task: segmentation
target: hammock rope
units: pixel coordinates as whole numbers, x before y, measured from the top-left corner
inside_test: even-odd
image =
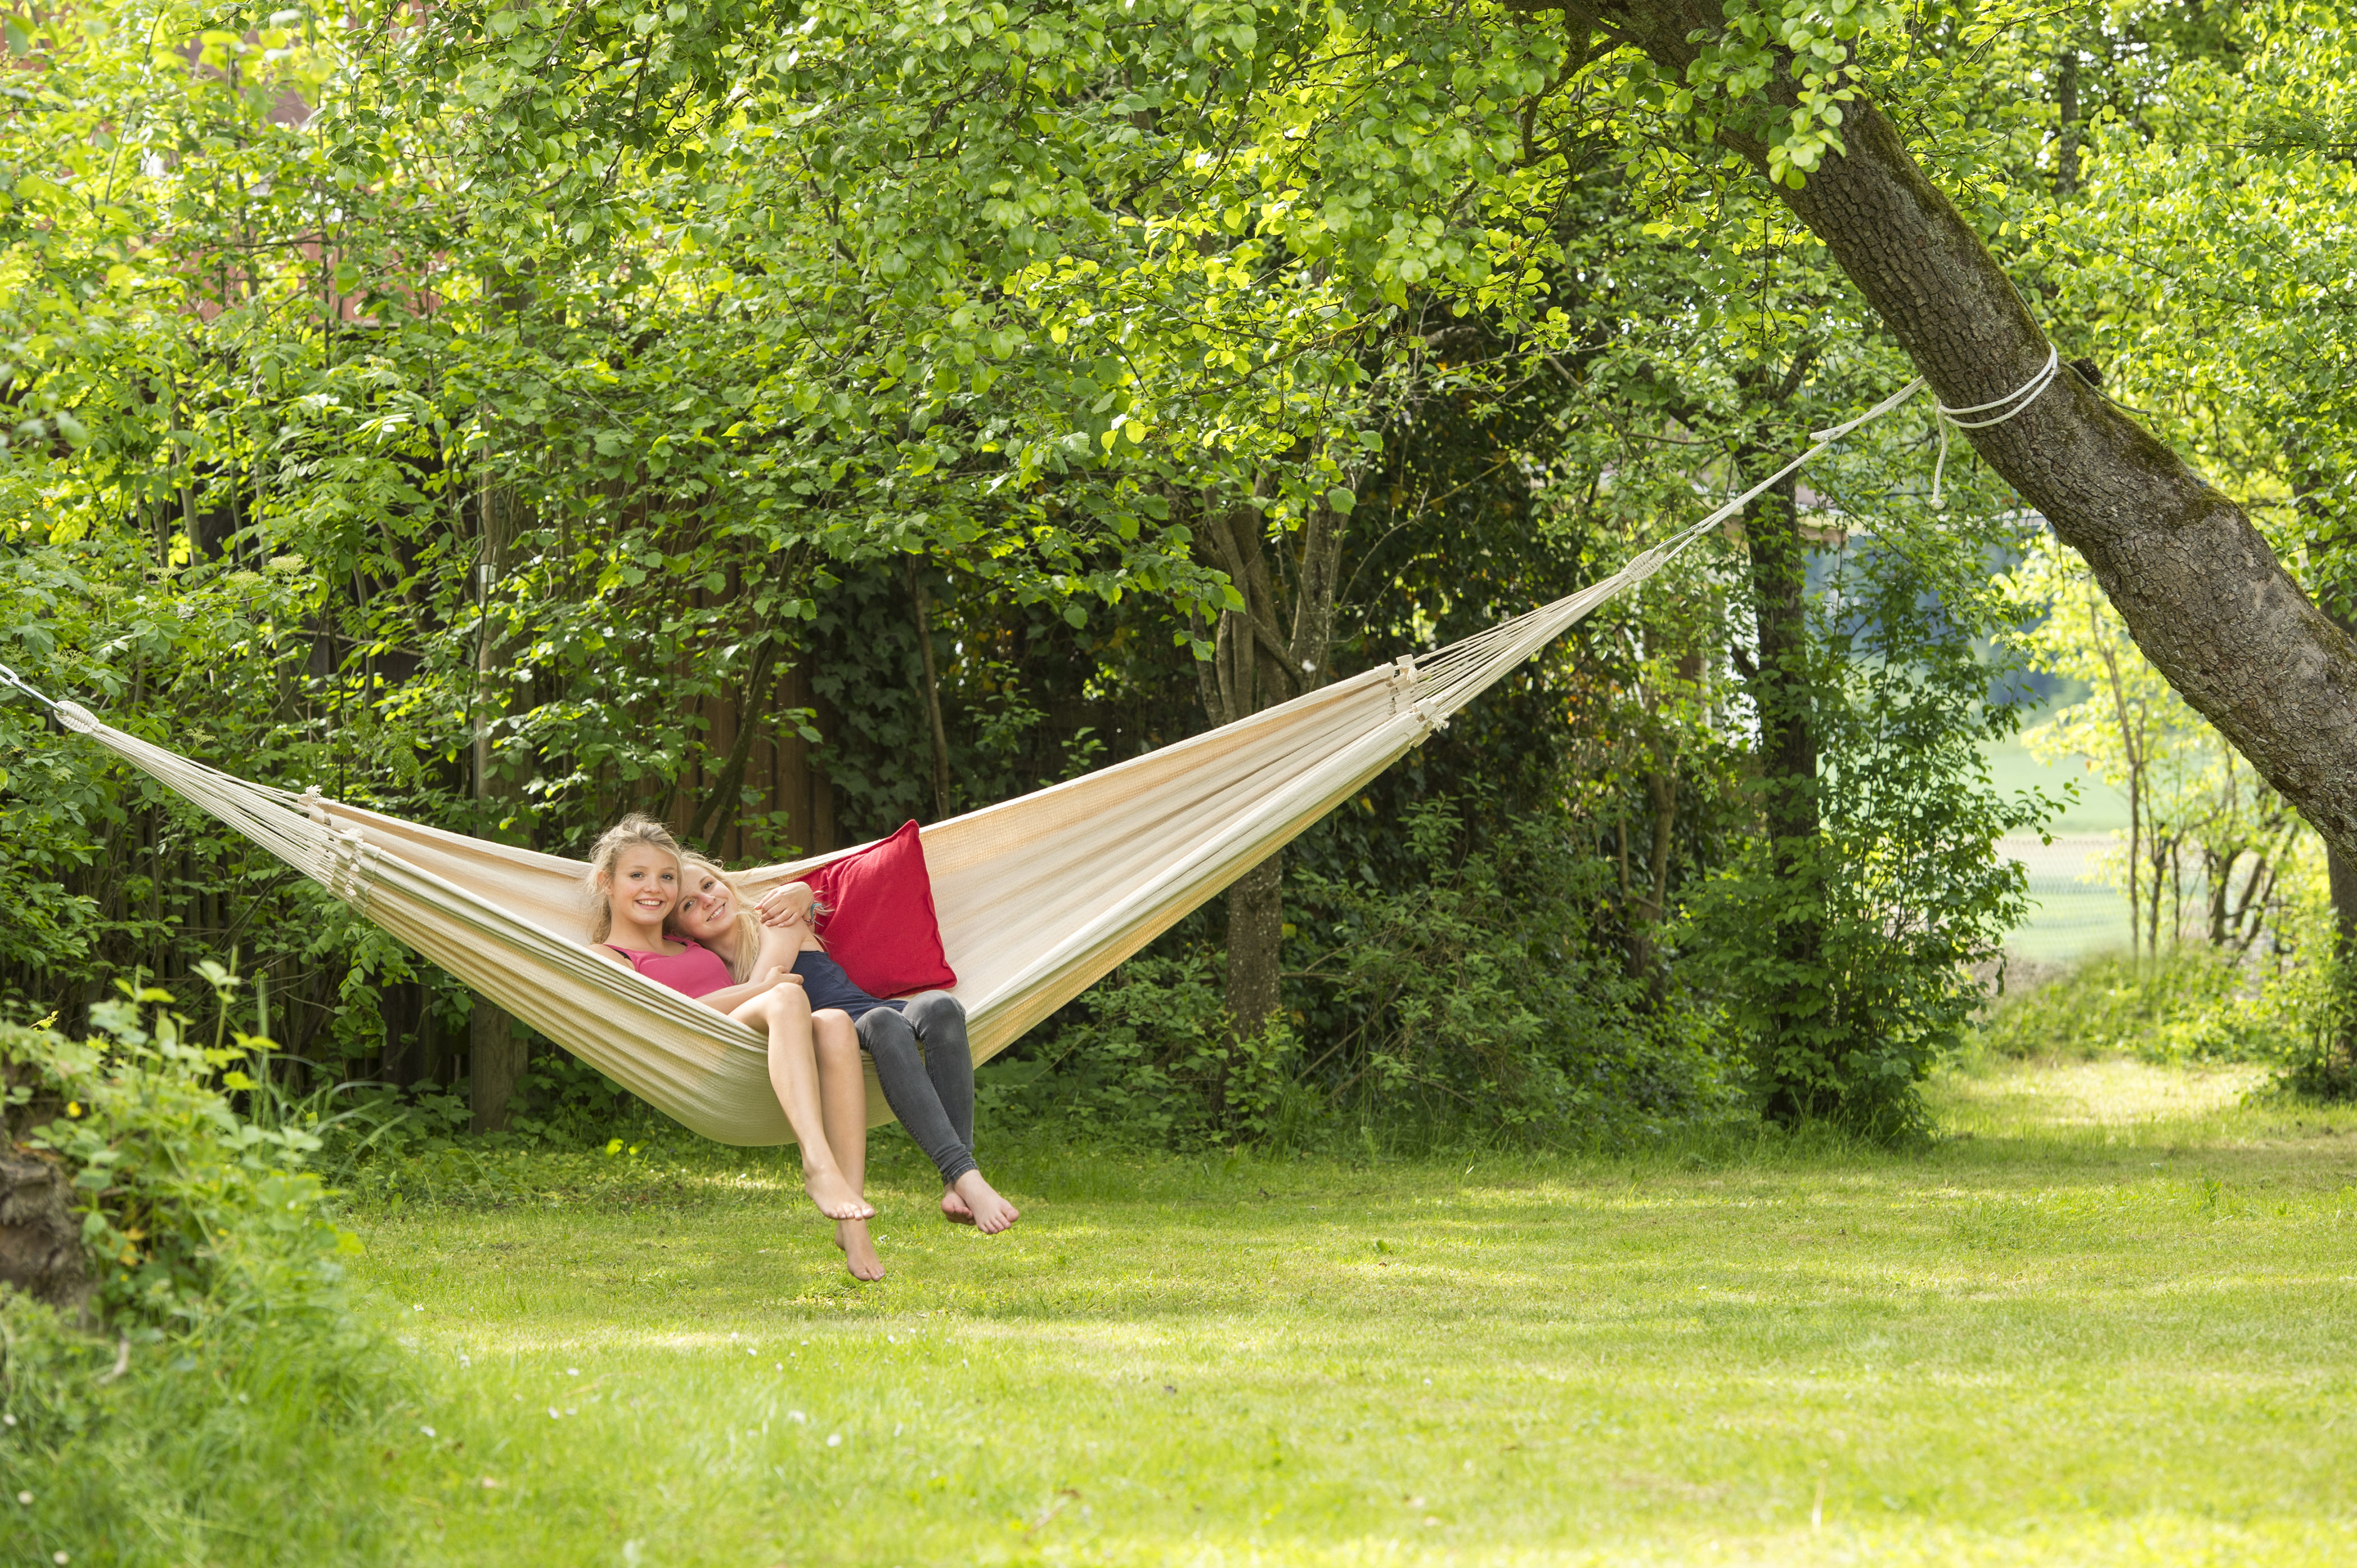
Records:
[[[921,829],[944,948],[958,975],[976,1063],[991,1057],[1352,795],[1508,673],[1604,603],[1644,584],[1706,533],[1856,429],[1891,412],[1925,385],[1920,377],[1852,420],[1813,435],[1809,450],[1595,584],[1418,659],[1410,654],[1207,733],[1100,771]],[[765,1040],[729,1017],[590,952],[583,863],[412,823],[322,797],[249,782],[110,726],[76,703],[53,701],[0,665],[0,681],[45,703],[64,726],[94,740],[338,896],[361,915],[662,1111],[719,1143],[765,1146],[792,1140],[768,1079]],[[845,850],[744,874],[750,897],[856,850]],[[1972,414],[2036,395],[2044,382],[1993,404],[1953,412]],[[870,1076],[871,1121],[890,1119]]]

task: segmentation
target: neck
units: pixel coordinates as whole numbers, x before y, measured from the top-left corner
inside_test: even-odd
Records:
[[[640,920],[618,909],[613,912],[608,943],[640,950],[661,950],[667,943],[661,920],[651,923]]]

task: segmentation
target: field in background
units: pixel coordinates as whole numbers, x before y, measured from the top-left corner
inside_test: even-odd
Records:
[[[370,1211],[359,1269],[393,1306],[423,1373],[415,1437],[353,1487],[404,1498],[404,1563],[1287,1564],[1684,1563],[2332,1563],[2357,1560],[2356,1430],[2341,1419],[2357,1385],[2348,1251],[2357,1232],[2357,1112],[2244,1108],[2251,1070],[2192,1071],[2101,1061],[1944,1074],[1932,1089],[1948,1136],[1929,1155],[1703,1142],[1588,1161],[1492,1155],[1440,1165],[1119,1155],[1041,1145],[985,1151],[1028,1218],[1002,1240],[942,1226],[902,1139],[879,1132],[886,1285],[853,1286],[771,1155],[653,1171],[550,1155],[510,1201]]]
[[[2051,823],[2051,843],[2034,833],[2008,834],[2000,843],[2001,854],[2026,865],[2033,908],[2030,918],[2008,938],[2007,948],[2018,955],[2051,963],[2128,945],[2128,918],[2125,895],[2102,884],[2096,874],[2098,858],[2114,848],[2114,835],[2129,825],[2126,795],[2078,764],[2041,765],[2017,738],[1987,749],[1992,781],[2005,794],[2035,788],[2061,800],[2066,784],[2076,783],[2079,797]]]

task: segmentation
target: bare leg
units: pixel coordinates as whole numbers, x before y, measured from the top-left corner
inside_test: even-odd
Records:
[[[831,1008],[813,1013],[812,1022],[826,1140],[847,1186],[863,1196],[866,1125],[866,1082],[858,1037],[847,1012]],[[846,1256],[846,1269],[856,1278],[868,1283],[882,1279],[884,1271],[864,1219],[841,1219],[835,1224],[835,1242]]]
[[[731,1016],[767,1031],[770,1039],[769,1071],[773,1088],[800,1146],[806,1192],[825,1216],[835,1219],[866,1219],[875,1211],[846,1181],[826,1139],[808,1004],[799,986],[785,983],[740,1005]]]

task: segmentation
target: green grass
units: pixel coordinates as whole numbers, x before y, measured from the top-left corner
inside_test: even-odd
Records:
[[[940,1225],[903,1155],[880,1191],[888,1283],[856,1288],[766,1157],[639,1176],[543,1161],[540,1190],[504,1207],[414,1207],[366,1219],[363,1274],[393,1308],[426,1388],[414,1425],[350,1479],[356,1493],[400,1499],[380,1551],[401,1563],[716,1564],[1050,1563],[2337,1563],[2357,1555],[2351,1249],[2357,1229],[2357,1113],[2239,1106],[2258,1075],[2104,1061],[1999,1065],[1934,1086],[1950,1139],[1919,1157],[1764,1144],[1550,1164],[1499,1157],[1445,1165],[1141,1158],[1030,1146],[997,1162],[1027,1219],[997,1240]]]
[[[1984,746],[1994,787],[2007,795],[2031,788],[2042,789],[2051,798],[2061,799],[2065,783],[2076,783],[2079,797],[2050,824],[2053,832],[2072,833],[2122,832],[2129,825],[2126,794],[2073,759],[2049,764],[2035,757],[2018,737],[2013,737]]]
[[[126,1379],[116,1413],[146,1435],[80,1453],[75,1473],[18,1474],[37,1500],[0,1518],[0,1560],[96,1563],[696,1564],[1854,1563],[2342,1563],[2357,1559],[2351,1244],[2357,1240],[2357,1113],[2255,1098],[2266,1069],[1988,1055],[1932,1086],[1944,1136],[1914,1155],[1763,1139],[1674,1143],[1638,1156],[1398,1162],[1128,1155],[998,1141],[993,1163],[1028,1215],[996,1240],[939,1224],[904,1139],[877,1135],[888,1284],[853,1285],[770,1155],[446,1155],[356,1199],[361,1277],[402,1363],[331,1393],[258,1355]],[[359,1400],[339,1423],[303,1431],[294,1397]]]

